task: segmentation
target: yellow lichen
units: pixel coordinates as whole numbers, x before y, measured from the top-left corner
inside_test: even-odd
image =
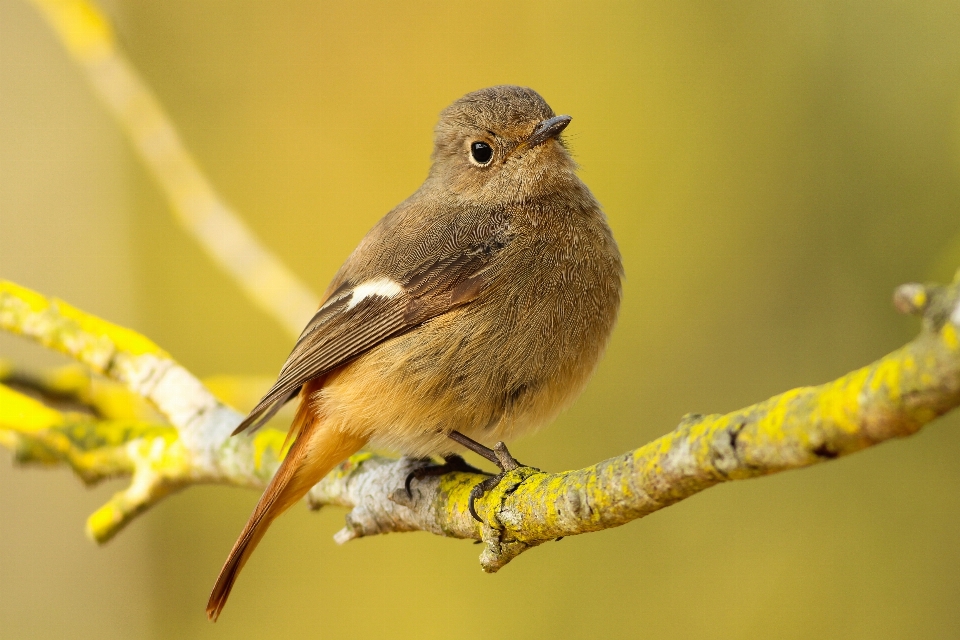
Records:
[[[0,429],[26,433],[39,431],[55,427],[63,423],[63,413],[48,407],[42,403],[15,391],[4,385],[0,384]]]
[[[123,522],[124,514],[117,509],[115,503],[111,501],[99,508],[87,518],[86,525],[86,532],[88,537],[96,542],[101,543],[108,539],[108,534],[116,529],[119,523]]]
[[[259,431],[254,435],[253,442],[253,460],[254,470],[259,471],[262,467],[264,454],[269,450],[272,451],[276,460],[282,460],[282,450],[286,436],[285,433],[275,429],[264,429]]]
[[[927,305],[928,297],[925,289],[921,287],[917,289],[911,299],[911,303],[915,309],[922,309]]]
[[[952,351],[956,351],[960,345],[960,340],[958,340],[958,336],[956,328],[952,323],[945,323],[941,332],[945,345]]]
[[[135,331],[111,323],[79,310],[64,302],[47,298],[26,288],[7,281],[0,280],[0,313],[4,308],[11,312],[23,312],[25,308],[37,320],[46,319],[44,315],[49,313],[74,323],[74,327],[65,334],[61,331],[51,331],[48,335],[38,336],[42,342],[70,355],[77,355],[77,349],[90,348],[88,344],[76,344],[76,337],[83,336],[107,341],[119,352],[135,356],[149,353],[161,357],[170,357],[153,342]],[[21,319],[17,322],[5,322],[5,329],[23,334],[24,327],[30,323]]]
[[[169,357],[169,355],[150,340],[137,332],[101,319],[86,313],[62,301],[55,300],[56,309],[62,317],[75,321],[82,332],[96,336],[101,336],[108,339],[118,351],[133,356],[151,354],[160,357]]]

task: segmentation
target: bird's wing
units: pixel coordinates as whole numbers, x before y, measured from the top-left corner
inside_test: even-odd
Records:
[[[486,242],[465,246],[425,261],[410,270],[401,278],[375,277],[356,282],[346,281],[333,291],[305,328],[272,387],[234,432],[238,433],[251,427],[258,428],[268,420],[286,403],[293,399],[305,383],[334,369],[388,339],[410,330],[428,320],[475,299],[487,281],[490,262],[505,244]]]

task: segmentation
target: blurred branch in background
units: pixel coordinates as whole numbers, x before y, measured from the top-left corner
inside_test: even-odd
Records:
[[[19,370],[13,363],[0,360],[0,382],[14,390],[39,400],[49,407],[63,411],[75,411],[102,418],[131,418],[157,422],[162,420],[160,414],[141,396],[129,392],[123,385],[101,377],[92,375],[89,369],[79,364],[67,365],[40,373]]]
[[[908,436],[960,403],[960,272],[950,286],[903,284],[893,298],[898,310],[922,316],[922,330],[915,340],[872,364],[821,386],[798,388],[726,415],[687,415],[675,430],[640,448],[580,470],[552,474],[524,466],[508,472],[503,481],[476,503],[483,522],[475,521],[468,508],[472,487],[486,476],[460,472],[414,479],[409,494],[404,482],[427,461],[359,453],[341,465],[311,491],[307,500],[314,509],[330,503],[351,508],[345,528],[334,536],[338,542],[380,533],[421,530],[444,536],[484,541],[481,564],[485,571],[496,571],[522,552],[552,539],[620,526],[728,480],[751,478],[832,460],[896,437]],[[0,282],[0,328],[26,336],[68,355],[152,403],[169,425],[125,414],[136,402],[109,404],[114,410],[85,412],[57,410],[0,384],[0,444],[16,450],[17,460],[68,464],[88,483],[108,476],[131,475],[132,484],[89,518],[88,531],[96,541],[106,541],[135,516],[173,491],[202,481],[262,488],[277,467],[285,434],[266,428],[251,438],[228,436],[242,416],[215,399],[205,386],[145,337],[13,284]],[[63,392],[65,387],[87,407],[103,407],[80,385],[55,385],[55,379],[33,383],[42,396]],[[8,366],[3,374],[8,381],[15,378]]]
[[[50,24],[71,56],[84,71],[96,93],[128,137],[136,152],[165,195],[179,223],[262,310],[278,321],[291,336],[297,336],[319,305],[317,296],[272,253],[263,247],[239,217],[221,198],[193,160],[159,102],[118,47],[108,20],[95,5],[84,0],[32,0]]]

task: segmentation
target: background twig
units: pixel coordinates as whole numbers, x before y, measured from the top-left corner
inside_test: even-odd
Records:
[[[160,103],[118,47],[108,20],[95,5],[84,0],[33,0],[70,54],[86,75],[97,95],[128,137],[136,152],[165,195],[177,220],[185,230],[264,312],[278,321],[289,335],[296,338],[319,305],[319,300],[311,290],[271,252],[264,247],[241,219],[221,198],[191,156]]]

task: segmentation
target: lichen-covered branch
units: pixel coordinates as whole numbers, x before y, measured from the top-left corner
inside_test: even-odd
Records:
[[[134,483],[88,521],[88,532],[99,542],[110,538],[134,516],[178,487],[200,482],[224,482],[240,486],[260,487],[270,478],[281,456],[282,432],[265,430],[253,438],[228,438],[243,416],[221,402],[195,377],[151,341],[137,333],[81,311],[61,301],[53,300],[9,282],[0,281],[0,329],[27,337],[77,360],[91,371],[124,386],[128,394],[147,400],[167,422],[161,437],[154,423],[145,422],[129,397],[129,415],[124,414],[123,398],[106,407],[103,396],[88,398],[100,417],[70,412],[55,412],[62,417],[54,419],[52,409],[7,387],[0,401],[0,443],[22,449],[26,441],[45,449],[44,462],[58,455],[86,480],[130,471]],[[75,382],[65,387],[80,399],[87,392]],[[47,380],[47,390],[57,391],[56,385]],[[105,469],[98,466],[102,461],[110,461]]]
[[[0,382],[15,390],[40,400],[46,405],[59,410],[79,412],[102,418],[133,419],[154,422],[163,422],[163,417],[144,398],[128,390],[121,384],[91,373],[89,369],[79,364],[71,364],[40,372],[28,372],[19,369],[11,363],[0,360]]]
[[[641,448],[583,469],[554,474],[523,467],[512,472],[478,507],[485,523],[475,523],[467,508],[470,490],[481,477],[458,473],[417,482],[411,498],[400,488],[412,462],[354,459],[311,491],[312,504],[331,503],[354,507],[338,540],[394,531],[424,530],[443,535],[484,540],[481,564],[486,571],[496,571],[522,551],[552,539],[619,526],[677,502],[724,481],[756,477],[828,461],[893,438],[910,435],[960,403],[960,274],[950,287],[905,285],[898,289],[894,301],[900,311],[922,315],[924,325],[919,336],[904,347],[867,366],[824,385],[795,389],[746,408],[723,415],[687,415],[675,430]]]
[[[39,294],[5,281],[0,281],[0,328],[34,339],[44,345],[74,358],[95,372],[116,380],[152,403],[178,430],[182,439],[196,450],[211,450],[224,441],[238,420],[236,412],[221,403],[191,374],[151,341],[137,333],[102,320],[57,300],[48,300]]]
[[[950,286],[903,285],[893,299],[899,310],[923,316],[918,338],[880,360],[824,385],[795,389],[726,415],[687,415],[675,430],[640,448],[580,470],[551,474],[524,466],[508,473],[498,487],[476,502],[483,523],[475,521],[468,510],[470,489],[485,476],[461,472],[415,480],[408,495],[403,482],[424,461],[359,453],[343,463],[308,494],[310,506],[339,505],[350,509],[345,528],[335,535],[339,542],[380,533],[422,530],[439,535],[484,541],[481,563],[485,570],[494,572],[525,550],[553,539],[623,525],[724,481],[756,477],[836,459],[889,439],[906,436],[960,404],[960,277]],[[91,517],[87,527],[95,540],[107,539],[135,515],[171,492],[201,481],[261,488],[277,467],[284,433],[266,428],[251,438],[226,438],[220,421],[210,421],[210,435],[185,437],[205,424],[203,416],[164,409],[164,395],[154,393],[133,372],[146,365],[136,360],[146,355],[178,367],[165,353],[141,336],[9,283],[0,283],[0,327],[26,335],[69,354],[152,400],[173,426],[114,416],[110,418],[58,411],[0,385],[0,444],[15,449],[19,460],[69,464],[88,482],[108,475],[131,474],[132,485]],[[193,377],[183,389],[204,399],[210,394]],[[241,419],[238,413],[218,404],[227,428]],[[190,429],[177,422],[186,415]]]
[[[188,234],[195,239],[209,256],[237,282],[241,288],[265,313],[279,321],[286,331],[295,338],[319,306],[319,299],[274,254],[264,248],[238,215],[223,201],[189,153],[172,122],[151,90],[119,48],[109,22],[95,4],[86,0],[33,0],[70,55],[85,73],[97,95],[129,139],[134,149],[167,198],[177,220]]]
[[[166,425],[129,420],[97,419],[88,414],[56,410],[0,384],[0,444],[14,450],[16,461],[24,463],[68,464],[85,483],[92,484],[108,477],[131,475],[133,480],[129,488],[116,494],[109,502],[89,517],[87,525],[88,535],[100,541],[109,539],[137,514],[164,496],[186,484],[190,476],[182,441],[178,439],[176,430]],[[172,470],[185,472],[172,474],[164,472]]]

